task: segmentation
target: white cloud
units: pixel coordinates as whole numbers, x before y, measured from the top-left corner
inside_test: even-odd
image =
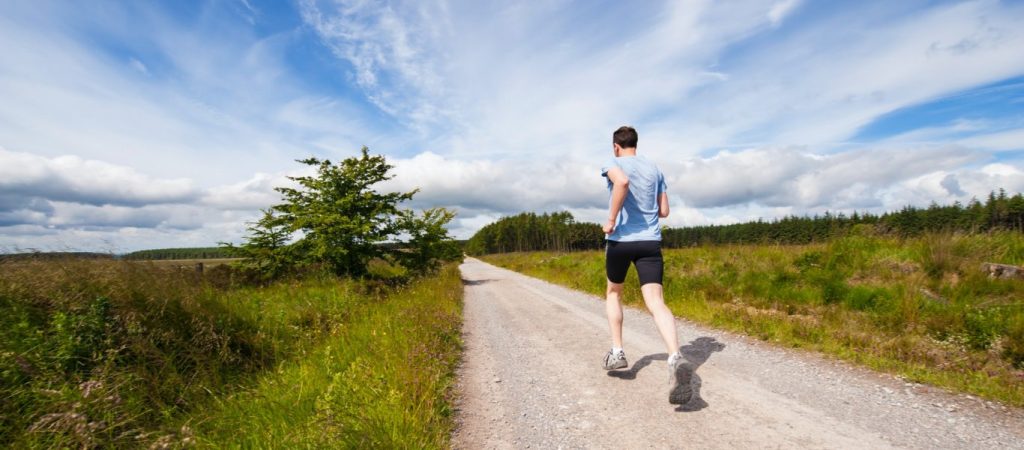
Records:
[[[286,174],[275,174],[257,173],[250,179],[234,184],[219,186],[208,189],[201,201],[202,204],[224,210],[246,210],[250,211],[268,208],[280,202],[281,196],[274,188],[295,185],[292,181],[286,178]]]
[[[27,198],[40,197],[52,200],[68,201],[96,205],[129,205],[134,206],[161,203],[177,203],[189,201],[198,197],[199,192],[188,179],[155,179],[139,173],[131,168],[69,155],[52,158],[48,158],[27,153],[13,152],[0,148],[0,194],[15,195]]]
[[[175,246],[185,241],[211,245],[217,240],[236,241],[242,234],[246,222],[255,218],[257,209],[274,201],[272,187],[287,185],[285,174],[275,176],[259,174],[249,181],[201,190],[189,179],[161,179],[142,174],[129,167],[72,156],[50,158],[0,149],[0,245],[4,248],[36,248],[52,250],[82,249],[99,250],[151,248],[155,246]],[[155,239],[147,242],[142,236]]]
[[[463,237],[489,219],[522,211],[572,210],[583,221],[603,218],[606,192],[596,168],[610,153],[610,131],[627,122],[641,129],[640,152],[660,162],[669,179],[674,211],[669,224],[724,223],[752,218],[856,208],[880,209],[983,195],[994,188],[1021,189],[1021,161],[1007,158],[1021,146],[1020,124],[962,120],[948,127],[916,130],[875,144],[846,143],[863,126],[888,113],[1024,73],[1024,8],[1015,3],[989,1],[909,6],[892,1],[867,7],[836,5],[800,15],[801,1],[664,2],[640,8],[622,3],[585,8],[571,2],[514,3],[302,1],[298,8],[306,26],[261,37],[249,23],[261,20],[261,10],[244,0],[209,5],[202,20],[190,23],[164,17],[152,4],[126,4],[116,8],[79,8],[5,3],[0,14],[0,41],[13,43],[0,54],[0,145],[23,153],[0,151],[0,244],[42,236],[52,243],[113,241],[119,246],[216,241],[240,234],[245,220],[278,199],[274,190],[309,152],[335,159],[354,154],[362,143],[388,155],[398,177],[386,185],[396,190],[423,189],[409,207],[451,206],[462,214],[452,226]],[[313,34],[350,69],[327,81],[310,78],[289,61],[297,43]],[[113,52],[81,37],[91,31],[123,45]],[[217,18],[214,9],[227,5],[232,19]]]
[[[770,9],[768,13],[768,18],[772,26],[778,26],[786,16],[790,14],[800,4],[800,0],[782,0],[775,3]]]
[[[957,147],[926,147],[909,150],[901,148],[860,149],[826,155],[816,155],[797,148],[758,148],[735,152],[726,151],[712,157],[683,161],[679,166],[668,165],[666,169],[670,190],[691,205],[698,207],[720,207],[754,203],[771,207],[795,207],[805,211],[829,209],[877,209],[883,206],[880,195],[892,186],[927,173],[964,168],[982,159],[982,154]]]
[[[421,127],[438,122],[446,113],[444,108],[431,100],[445,94],[445,86],[434,66],[443,55],[439,47],[427,48],[431,40],[438,37],[445,28],[434,20],[444,13],[443,5],[433,5],[427,2],[409,2],[398,5],[390,5],[386,3],[341,0],[322,6],[316,0],[304,0],[298,3],[302,17],[318,34],[326,45],[339,57],[349,62],[353,66],[355,82],[366,90],[368,99],[384,111],[408,122],[415,127]]]
[[[595,205],[601,203],[600,196],[604,191],[598,165],[563,159],[541,160],[469,160],[449,159],[430,152],[424,152],[412,158],[394,160],[394,178],[381,187],[393,191],[406,191],[421,189],[410,205],[419,208],[438,206],[457,207],[503,214],[513,214],[526,211],[551,210]]]
[[[267,172],[290,167],[295,159],[315,154],[332,156],[357,152],[360,144],[380,141],[368,137],[384,135],[344,98],[334,97],[323,103],[324,93],[309,89],[284,59],[293,36],[286,33],[257,38],[243,26],[225,19],[215,22],[206,29],[198,28],[158,15],[152,4],[125,4],[118,8],[33,8],[5,3],[0,14],[0,41],[21,44],[7,46],[0,59],[0,146],[49,157],[72,154],[85,158],[115,162],[165,178],[192,177],[200,187],[219,185],[223,179],[242,179],[260,171]],[[90,30],[123,43],[129,56],[112,56],[79,35]],[[338,145],[332,149],[319,146],[325,141]],[[300,119],[316,117],[316,123]]]
[[[996,151],[1024,150],[1024,128],[1016,129],[992,133],[986,133],[959,140],[959,143],[965,146]]]

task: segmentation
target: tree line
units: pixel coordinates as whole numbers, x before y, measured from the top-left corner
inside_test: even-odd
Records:
[[[757,244],[766,243],[789,244],[803,244],[826,241],[833,238],[847,235],[858,229],[867,230],[874,234],[903,237],[912,237],[935,232],[957,232],[971,234],[999,230],[1024,231],[1024,197],[1020,192],[1010,197],[1003,189],[990,193],[984,202],[973,199],[965,205],[959,202],[948,205],[933,203],[927,207],[906,206],[897,211],[888,212],[881,215],[855,212],[849,215],[826,212],[822,215],[809,216],[791,216],[771,221],[762,220],[726,225],[712,225],[662,229],[663,245],[674,248],[708,244]]]
[[[899,210],[880,214],[854,212],[850,214],[826,212],[822,215],[806,216],[790,216],[768,221],[760,220],[727,225],[709,225],[674,228],[666,227],[662,230],[663,247],[670,248],[722,244],[804,244],[824,241],[862,231],[883,235],[909,237],[935,232],[981,233],[998,230],[1024,231],[1024,195],[1018,193],[1011,196],[1001,189],[989,194],[985,201],[973,199],[965,205],[959,202],[947,205],[932,204],[927,207],[906,206]],[[482,228],[465,245],[468,254],[480,254],[543,250],[566,251],[598,249],[603,246],[604,236],[598,223],[576,222],[568,211],[546,214],[524,213],[503,218]]]
[[[539,214],[528,212],[513,216],[505,217],[483,227],[465,243],[465,253],[477,255],[483,254],[543,250],[566,251],[599,249],[604,243],[604,235],[599,225],[591,223],[577,222],[570,212],[560,212]]]
[[[195,259],[230,258],[231,254],[227,249],[220,247],[196,247],[194,248],[175,248],[153,249],[137,251],[125,254],[122,258],[133,260],[162,260]]]

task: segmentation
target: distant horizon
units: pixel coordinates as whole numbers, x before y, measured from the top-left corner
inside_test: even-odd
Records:
[[[800,215],[784,216],[766,219],[762,218],[753,218],[743,221],[721,224],[686,225],[673,227],[663,226],[672,229],[684,229],[709,226],[716,227],[757,223],[776,223],[789,219],[815,219],[828,217],[831,213],[833,217],[850,219],[856,216],[864,217],[869,215],[880,218],[890,214],[896,214],[908,207],[924,210],[936,206],[943,208],[959,205],[966,210],[975,200],[984,206],[985,202],[980,198],[973,198],[967,202],[956,201],[946,204],[935,203],[922,207],[911,205],[905,205],[901,208],[877,213],[866,211],[838,212],[834,214],[828,210]],[[156,251],[221,249],[225,247],[218,244],[211,245],[200,245],[192,247],[160,247],[118,251],[112,250],[85,251],[68,249],[58,250],[42,250],[30,248],[10,249],[0,248],[0,255],[58,254],[108,255],[116,258],[138,253]],[[1005,192],[1005,190],[997,189],[989,193],[994,196],[1000,195],[1000,190],[1008,198],[1024,195],[1024,192]],[[524,214],[546,214],[551,212],[522,211],[502,217],[513,217]],[[600,226],[597,222],[584,221],[573,218],[579,223],[588,223],[595,226]],[[472,236],[464,238],[454,238],[460,242],[467,242]],[[230,242],[236,246],[244,242]],[[498,222],[499,218],[485,225]]]
[[[17,248],[135,251],[140,249],[204,247],[213,242],[241,242],[247,223],[280,199],[274,189],[307,169],[293,161],[311,156],[337,161],[357,154],[364,144],[393,163],[395,178],[379,186],[384,190],[421,190],[406,208],[449,207],[458,213],[449,230],[461,240],[498,218],[522,212],[570,211],[580,221],[599,222],[606,213],[607,191],[598,169],[611,156],[611,131],[627,123],[639,129],[639,152],[657,162],[666,177],[673,212],[665,224],[676,227],[739,223],[832,211],[881,213],[906,206],[963,203],[997,189],[1024,192],[1024,28],[1024,3],[1004,1],[815,2],[798,0],[727,2],[584,3],[271,1],[247,0],[95,4],[55,0],[0,3],[0,39],[9,44],[0,55],[0,238],[0,251]]]

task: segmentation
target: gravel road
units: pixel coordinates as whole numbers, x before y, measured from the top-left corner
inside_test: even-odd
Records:
[[[458,425],[452,441],[456,448],[799,448],[1024,448],[1024,411],[905,381],[805,352],[776,348],[752,339],[679,321],[680,343],[693,375],[694,397],[686,406],[668,404],[668,376],[663,345],[647,311],[626,308],[624,331],[629,368],[606,373],[599,364],[610,343],[601,299],[468,258],[461,268],[465,286],[465,358],[459,372]]]

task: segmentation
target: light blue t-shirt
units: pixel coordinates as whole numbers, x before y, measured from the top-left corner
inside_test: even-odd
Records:
[[[625,201],[617,219],[615,230],[606,239],[613,241],[627,242],[638,241],[661,241],[658,211],[658,199],[662,193],[668,191],[663,175],[653,162],[639,155],[613,158],[606,161],[601,168],[601,175],[605,177],[610,195],[613,185],[606,173],[613,167],[619,167],[629,179],[629,186]]]

